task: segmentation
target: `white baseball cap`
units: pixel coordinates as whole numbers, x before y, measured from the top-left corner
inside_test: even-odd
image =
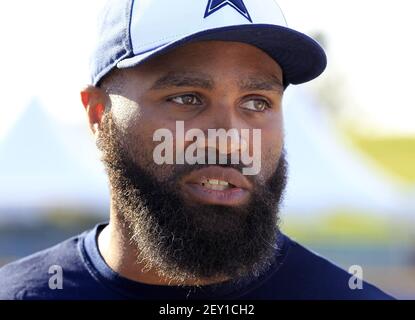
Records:
[[[98,40],[91,61],[91,78],[93,85],[98,85],[101,79],[114,68],[128,68],[136,66],[151,58],[183,45],[193,42],[214,40],[240,42],[252,45],[264,51],[280,65],[283,71],[285,85],[304,83],[317,77],[326,69],[327,61],[324,50],[315,40],[304,34],[287,27],[286,21],[280,8],[275,0],[109,0],[99,17]]]

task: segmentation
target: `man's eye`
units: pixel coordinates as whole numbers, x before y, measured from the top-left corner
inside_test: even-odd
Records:
[[[195,95],[190,94],[184,95],[173,97],[168,100],[178,104],[185,105],[201,105],[202,103],[200,98]]]
[[[262,112],[266,110],[267,109],[271,108],[271,105],[266,100],[260,99],[252,99],[250,100],[245,102],[240,106],[243,108],[249,110],[258,112]]]

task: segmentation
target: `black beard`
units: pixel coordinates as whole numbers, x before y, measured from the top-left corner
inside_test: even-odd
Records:
[[[158,166],[148,161],[136,161],[132,155],[139,154],[130,151],[137,146],[143,148],[145,144],[136,137],[129,139],[121,133],[112,120],[111,114],[106,114],[102,124],[102,133],[98,142],[98,146],[102,152],[102,159],[109,177],[113,204],[117,213],[117,217],[127,229],[132,243],[139,253],[138,261],[143,262],[150,268],[158,270],[159,275],[179,284],[189,280],[224,278],[236,279],[257,277],[267,269],[274,260],[277,248],[278,222],[278,212],[287,180],[287,164],[283,153],[274,174],[264,184],[253,180],[254,188],[249,203],[240,207],[230,207],[215,205],[191,205],[185,202],[179,191],[179,181],[192,171],[206,166],[194,165]],[[168,177],[159,178],[162,167],[170,167]],[[241,172],[243,167],[238,165],[227,165]]]

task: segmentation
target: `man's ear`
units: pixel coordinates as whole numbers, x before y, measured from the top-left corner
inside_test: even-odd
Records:
[[[94,135],[97,134],[101,124],[101,121],[105,111],[105,107],[109,100],[109,98],[106,92],[100,88],[92,86],[88,86],[81,90],[81,100],[84,107],[87,113],[90,128]]]

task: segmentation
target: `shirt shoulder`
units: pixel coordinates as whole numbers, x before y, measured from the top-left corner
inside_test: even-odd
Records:
[[[260,289],[271,299],[282,299],[333,300],[390,300],[394,298],[368,282],[355,278],[346,271],[320,255],[304,247],[286,236],[287,253],[284,260],[280,264],[274,273]]]
[[[53,299],[60,298],[65,299],[65,295],[73,291],[75,283],[90,282],[92,279],[84,266],[78,246],[79,241],[81,241],[84,234],[66,240],[54,246],[8,264],[0,268],[0,300]]]

